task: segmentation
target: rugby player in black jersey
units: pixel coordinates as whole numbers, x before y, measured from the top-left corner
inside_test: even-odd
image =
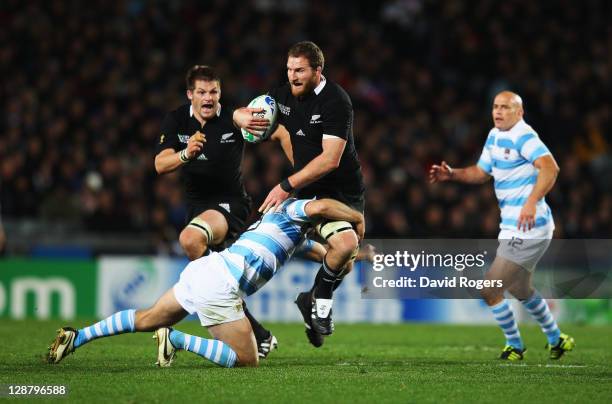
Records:
[[[279,127],[273,136],[284,136],[290,138],[292,156],[288,156],[294,165],[294,173],[272,189],[259,209],[260,213],[275,208],[293,192],[299,198],[333,198],[363,212],[364,208],[364,184],[353,138],[353,110],[350,98],[341,87],[323,76],[324,56],[319,47],[309,40],[294,45],[288,50],[287,67],[288,83],[269,92],[276,101],[279,109],[278,118]],[[331,311],[333,290],[338,287],[343,277],[350,271],[358,249],[358,238],[352,226],[346,222],[324,222],[316,228],[327,243],[327,253],[310,292],[305,292],[298,295],[296,302],[304,318],[308,339],[315,346],[322,346],[323,336],[333,333]],[[246,108],[234,110],[233,118],[238,127],[250,129],[264,124]]]
[[[187,96],[190,102],[167,114],[162,124],[161,135],[156,148],[155,167],[159,175],[180,169],[187,206],[187,224],[180,234],[179,242],[189,259],[194,260],[204,255],[208,249],[223,249],[225,244],[233,242],[243,228],[250,212],[251,202],[244,188],[241,167],[244,151],[244,140],[232,121],[232,109],[223,108],[219,102],[221,95],[221,82],[214,69],[208,66],[196,65],[189,70],[186,76]],[[245,313],[249,320],[256,336],[260,357],[265,357],[277,344],[276,338],[252,317],[243,304]]]

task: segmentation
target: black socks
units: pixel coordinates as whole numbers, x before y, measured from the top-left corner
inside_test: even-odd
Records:
[[[315,281],[313,287],[315,299],[331,299],[334,291],[340,283],[342,274],[341,272],[335,272],[330,269],[327,264],[324,257],[323,263],[316,276]]]
[[[270,331],[264,328],[252,315],[247,308],[246,304],[243,300],[243,309],[246,316],[250,323],[258,343],[270,337],[271,335]]]

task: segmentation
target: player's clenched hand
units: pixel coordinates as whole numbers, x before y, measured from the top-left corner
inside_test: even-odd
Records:
[[[530,230],[535,227],[536,203],[527,201],[521,210],[518,220],[517,227],[519,231],[521,230],[526,232]]]
[[[267,119],[259,117],[255,114],[264,112],[264,108],[248,108],[240,108],[234,111],[233,116],[233,120],[236,125],[241,128],[250,131],[263,132],[267,130],[270,125],[270,121]]]
[[[187,145],[187,156],[190,160],[194,158],[202,151],[205,141],[206,143],[206,138],[204,134],[198,131],[193,135],[189,139]]]
[[[429,179],[430,183],[441,182],[450,180],[452,177],[453,171],[451,167],[444,161],[439,165],[432,165],[432,166],[429,172]]]
[[[265,200],[260,207],[258,211],[261,213],[267,213],[270,209],[274,210],[279,205],[289,197],[289,193],[284,191],[279,184],[271,190]]]

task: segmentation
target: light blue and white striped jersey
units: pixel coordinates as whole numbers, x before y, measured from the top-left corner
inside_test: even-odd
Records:
[[[275,212],[266,214],[239,237],[235,243],[220,253],[223,258],[230,273],[237,281],[241,293],[247,296],[254,293],[273,277],[276,272],[292,255],[300,244],[305,241],[305,233],[312,220],[305,214],[305,205],[312,200],[298,200],[291,198],[282,203]]]
[[[554,224],[551,211],[544,198],[540,199],[536,205],[536,212],[535,227],[528,232],[518,231],[517,224],[521,209],[532,191],[537,179],[538,169],[532,164],[537,158],[551,154],[534,129],[522,119],[508,131],[501,131],[494,127],[489,133],[481,155],[477,165],[494,178],[494,185],[501,212],[500,233],[499,238],[510,238],[514,236],[527,239],[544,238],[550,238],[554,229]]]

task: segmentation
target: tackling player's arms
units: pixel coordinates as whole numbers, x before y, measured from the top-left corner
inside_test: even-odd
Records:
[[[314,240],[311,248],[307,253],[303,255],[303,258],[307,259],[311,261],[320,263],[323,261],[325,254],[326,256],[327,251],[323,245],[315,241]]]
[[[294,253],[294,257],[299,257],[311,261],[321,263],[324,257],[327,253],[327,249],[320,243],[311,239],[312,238],[307,238],[298,246]]]
[[[307,215],[312,218],[323,218],[335,221],[346,221],[354,224],[357,235],[360,241],[363,239],[365,231],[364,217],[362,213],[357,211],[342,203],[332,199],[321,199],[319,200],[312,200],[306,204],[304,210]]]

